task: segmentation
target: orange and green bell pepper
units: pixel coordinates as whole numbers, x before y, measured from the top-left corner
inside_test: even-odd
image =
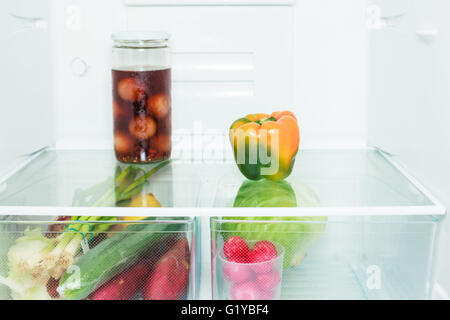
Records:
[[[251,180],[259,180],[263,178],[271,180],[281,180],[287,178],[292,171],[299,146],[300,140],[300,135],[298,123],[294,114],[289,111],[282,111],[269,114],[253,114],[237,120],[231,125],[229,136],[231,144],[233,148],[235,159],[239,169],[244,176]]]

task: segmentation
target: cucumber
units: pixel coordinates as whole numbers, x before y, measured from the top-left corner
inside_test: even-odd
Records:
[[[86,298],[102,284],[113,276],[122,271],[137,260],[140,255],[151,249],[157,250],[175,233],[184,231],[186,226],[184,222],[180,221],[180,223],[142,223],[129,226],[125,231],[121,232],[102,242],[84,255],[62,275],[58,291],[63,299],[78,300]]]

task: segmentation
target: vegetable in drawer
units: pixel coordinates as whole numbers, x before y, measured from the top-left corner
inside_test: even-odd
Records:
[[[18,236],[9,236],[11,244],[2,243],[8,253],[7,269],[0,276],[1,291],[9,290],[9,296],[14,299],[38,300],[59,298],[59,293],[55,290],[66,270],[74,270],[79,262],[85,261],[85,255],[94,250],[96,246],[117,238],[118,234],[109,239],[105,236],[113,233],[113,226],[129,226],[130,229],[121,234],[127,241],[121,244],[120,249],[131,245],[129,252],[132,253],[135,248],[137,253],[140,248],[136,248],[136,240],[140,235],[145,250],[146,238],[158,237],[152,231],[159,232],[161,228],[155,223],[142,225],[136,230],[137,226],[131,226],[125,223],[116,223],[117,217],[91,216],[74,216],[70,217],[60,217],[44,231],[38,228],[32,230],[28,229]],[[73,200],[73,206],[80,206],[95,207],[102,206],[139,206],[143,205],[152,206],[161,206],[156,198],[152,195],[142,193],[151,176],[170,163],[170,161],[164,161],[148,168],[129,166],[122,168],[117,168],[115,176],[84,190],[77,188]],[[169,231],[171,226],[164,224]],[[115,276],[118,272],[109,274]],[[160,235],[161,240],[166,236]]]
[[[189,283],[190,261],[190,252],[187,238],[181,238],[173,246],[157,263],[148,280],[147,280],[143,289],[142,296],[145,300],[178,300],[185,296]]]
[[[151,265],[148,261],[142,260],[121,273],[115,276],[105,284],[104,284],[93,293],[90,297],[91,300],[131,300],[140,288],[143,281],[150,271]]]
[[[58,290],[62,298],[67,299],[83,299],[87,297],[101,285],[115,275],[121,272],[129,266],[137,261],[139,257],[151,250],[156,250],[165,243],[177,233],[183,230],[185,224],[174,221],[166,223],[141,223],[129,226],[126,230],[107,239],[84,255],[62,276]]]
[[[11,295],[13,299],[26,300],[44,300],[54,298],[47,290],[49,281],[58,280],[61,276],[75,261],[82,245],[84,235],[90,233],[93,237],[104,229],[105,224],[94,225],[82,224],[66,224],[67,229],[73,229],[74,231],[61,233],[57,238],[49,238],[43,235],[42,231],[38,228],[31,230],[27,229],[22,237],[18,238],[8,251],[8,268],[9,266],[8,278],[0,277],[0,283],[8,286],[11,290]],[[97,220],[110,219],[107,217],[96,217]]]

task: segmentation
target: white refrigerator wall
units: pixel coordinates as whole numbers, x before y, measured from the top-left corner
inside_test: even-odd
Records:
[[[329,0],[276,1],[259,0],[250,1],[201,1],[208,5],[198,6],[198,1],[171,1],[169,6],[161,5],[162,1],[146,0],[139,1],[123,0],[6,0],[1,2],[3,19],[1,31],[9,45],[1,54],[2,69],[6,76],[2,78],[3,102],[0,111],[1,144],[5,146],[0,170],[5,171],[16,156],[32,152],[47,145],[62,147],[111,147],[112,137],[110,58],[111,47],[110,34],[117,30],[146,28],[167,30],[173,34],[172,42],[174,83],[173,88],[174,105],[175,149],[178,145],[176,134],[207,133],[211,135],[224,135],[232,120],[247,113],[266,112],[287,108],[295,111],[301,123],[303,147],[360,147],[366,144],[367,121],[366,114],[366,34],[364,26],[364,1],[346,0],[337,1]],[[221,147],[229,151],[229,146],[222,142]],[[21,73],[27,77],[17,77]]]
[[[434,193],[446,206],[450,207],[450,36],[450,21],[448,17],[450,2],[445,0],[413,0],[397,1],[372,1],[373,7],[369,10],[371,18],[369,102],[369,144],[379,147],[391,153]],[[450,225],[447,217],[442,225],[438,259],[436,297],[449,298],[450,286],[450,277],[448,273],[450,269]]]
[[[21,159],[27,154],[51,144],[54,137],[52,97],[52,73],[53,69],[49,27],[50,13],[50,0],[33,1],[15,0],[13,1],[0,1],[0,37],[2,41],[2,48],[0,54],[0,69],[2,73],[0,80],[1,105],[0,110],[0,174],[4,173]]]
[[[272,111],[284,108],[294,109],[301,121],[304,147],[337,146],[361,147],[365,145],[367,128],[365,79],[366,65],[366,35],[364,25],[364,1],[346,0],[319,0],[287,1],[253,1],[254,6],[240,6],[250,1],[202,1],[212,6],[196,6],[188,5],[199,1],[170,1],[185,4],[181,6],[152,5],[162,1],[82,0],[53,1],[53,39],[56,88],[56,138],[59,146],[98,144],[110,147],[112,138],[110,62],[111,32],[126,29],[146,29],[167,30],[172,34],[173,66],[173,100],[175,133],[192,133],[201,130],[223,135],[233,120],[247,113]],[[230,3],[235,5],[217,7],[216,3]]]
[[[367,75],[367,31],[365,27],[365,0],[298,0],[294,9],[295,21],[295,50],[294,54],[295,78],[294,94],[295,98],[295,110],[300,119],[304,147],[336,147],[343,148],[364,147],[367,143],[367,97],[366,93]]]

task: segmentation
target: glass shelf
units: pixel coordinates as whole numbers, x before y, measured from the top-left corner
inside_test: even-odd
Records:
[[[434,215],[444,214],[445,210],[427,191],[386,156],[377,150],[304,150],[299,153],[293,173],[287,180],[297,201],[297,207],[293,208],[276,209],[276,215],[386,215],[413,215],[417,214]],[[126,165],[117,162],[112,151],[106,150],[44,150],[31,161],[0,181],[0,214],[46,215],[50,214],[107,215],[116,215],[119,209],[121,215],[149,215],[138,212],[149,208],[138,208],[118,207],[114,201],[101,203],[94,207],[89,204],[78,204],[75,197],[80,190],[87,190],[100,185],[106,193],[116,186],[114,179],[117,168],[125,169]],[[188,161],[178,160],[171,163],[150,177],[142,193],[152,193],[164,208],[152,208],[152,214],[158,215],[175,214],[186,216],[193,215],[256,215],[261,216],[274,214],[274,208],[261,208],[256,212],[250,208],[232,208],[240,187],[245,181],[234,163],[227,161],[220,163],[216,161]],[[155,165],[133,166],[147,171],[152,169]]]

